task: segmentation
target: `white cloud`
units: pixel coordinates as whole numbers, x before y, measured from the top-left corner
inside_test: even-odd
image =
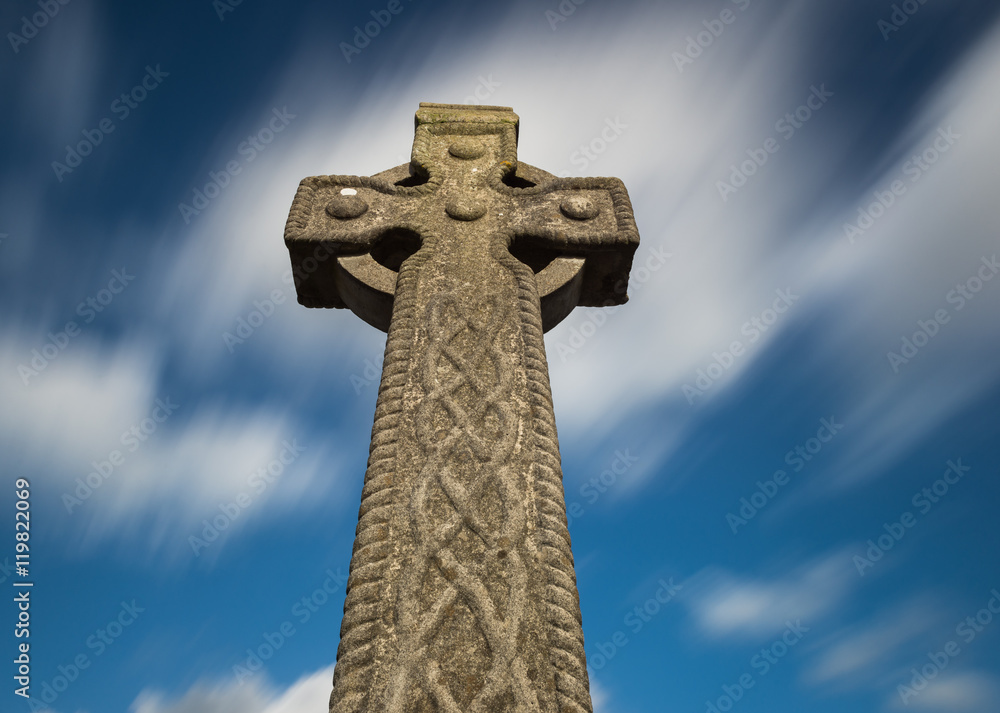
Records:
[[[803,681],[813,685],[831,685],[854,688],[864,685],[888,686],[900,669],[899,659],[931,632],[936,632],[941,619],[939,611],[933,604],[920,598],[895,605],[864,622],[844,628],[833,635],[812,643],[811,649],[817,652],[812,664],[803,675]]]
[[[699,629],[712,639],[732,636],[759,639],[781,632],[786,626],[786,622],[801,619],[803,625],[811,627],[841,604],[852,589],[857,577],[852,578],[842,553],[803,563],[787,573],[774,578],[745,578],[714,568],[703,570],[685,583],[686,592],[680,600],[690,608]]]
[[[45,332],[7,330],[0,337],[0,386],[4,395],[4,407],[0,412],[0,440],[8,454],[19,454],[27,460],[41,460],[65,468],[97,456],[108,436],[108,424],[120,423],[122,429],[144,416],[149,403],[153,400],[158,368],[155,352],[147,345],[126,342],[112,348],[99,344],[85,332],[74,338],[59,334],[56,341],[66,345],[61,353]]]
[[[984,711],[995,710],[996,702],[1000,696],[1000,679],[996,675],[979,672],[952,673],[944,672],[937,678],[929,682],[926,688],[907,698],[905,704],[899,694],[895,695],[887,701],[886,708],[893,710],[908,710],[931,711],[939,713],[961,713],[967,711],[977,713]]]
[[[335,504],[339,460],[328,437],[317,443],[288,413],[262,407],[250,409],[236,404],[202,398],[192,403],[158,385],[159,365],[152,345],[130,341],[111,348],[81,334],[25,385],[18,374],[18,365],[31,363],[32,350],[42,347],[43,338],[8,330],[0,341],[0,379],[6,407],[0,411],[0,439],[6,458],[39,474],[35,483],[49,493],[61,513],[52,524],[73,530],[76,547],[93,547],[110,537],[166,556],[192,555],[187,536],[202,533],[202,521],[219,515],[220,503],[230,508],[242,492],[251,503],[221,535],[223,541],[246,526],[291,509]],[[212,559],[222,550],[221,542],[204,551]]]
[[[583,98],[537,128],[544,135],[560,136],[560,126],[587,124],[589,117],[620,116],[630,127],[585,173],[591,175],[619,175],[629,188],[642,241],[632,274],[631,301],[607,319],[596,335],[564,363],[553,358],[559,343],[570,344],[570,333],[592,318],[588,310],[578,310],[548,336],[555,399],[566,405],[562,426],[589,432],[613,427],[625,414],[657,401],[677,402],[685,407],[663,431],[679,433],[690,414],[680,386],[694,381],[696,371],[712,363],[712,353],[725,351],[736,340],[748,341],[741,331],[744,322],[772,304],[775,290],[793,286],[784,271],[791,257],[775,253],[772,244],[781,206],[771,201],[722,200],[715,183],[728,175],[731,163],[744,159],[746,149],[757,147],[773,130],[772,123],[786,111],[777,109],[802,99],[789,85],[793,48],[780,38],[761,44],[738,75],[707,61],[676,75],[669,52],[684,45],[683,33],[649,42],[633,37],[600,43],[611,53],[627,41],[637,62],[670,68],[659,73],[655,91],[640,70],[602,79],[618,89],[602,103]],[[750,347],[700,401],[710,399],[732,384],[801,308],[796,305],[784,319]],[[657,250],[666,250],[673,256],[645,282],[639,281],[637,269]],[[781,174],[775,170],[757,175],[745,190],[761,196]],[[565,155],[548,161],[559,166],[590,135],[563,142]],[[725,52],[728,40],[741,43],[736,26],[712,48]],[[683,22],[643,22],[658,33],[664,24],[684,28]],[[787,29],[802,20],[788,12],[779,21]],[[740,19],[754,25],[758,20],[749,14]],[[594,63],[603,62],[600,52],[594,53]],[[546,114],[538,107],[531,120]],[[584,74],[600,70],[586,66]]]
[[[244,414],[239,408],[198,404],[190,420],[175,428],[167,425],[162,435],[155,434],[132,454],[125,454],[126,464],[106,480],[103,487],[74,510],[74,520],[82,513],[88,528],[80,546],[95,546],[108,537],[120,538],[120,528],[138,534],[151,551],[171,556],[189,557],[197,548],[197,555],[213,559],[222,551],[221,543],[202,548],[188,538],[194,536],[214,544],[215,532],[205,535],[205,521],[225,523],[219,527],[222,543],[251,524],[259,525],[270,517],[294,510],[300,513],[321,503],[326,507],[336,506],[335,489],[339,480],[336,454],[307,436],[297,435],[295,421],[285,414],[259,409]],[[244,508],[237,501],[244,496]]]
[[[884,703],[887,710],[925,710],[945,713],[988,710],[1000,693],[1000,677],[972,670],[963,670],[958,659],[951,660],[939,674],[926,681],[914,680],[913,668],[920,670],[928,661],[924,652],[940,651],[951,622],[945,608],[926,595],[915,595],[880,610],[863,621],[846,626],[830,635],[811,640],[807,647],[811,660],[802,675],[804,684],[821,687],[824,691],[852,695],[858,691],[895,692]]]
[[[611,701],[611,697],[609,692],[606,688],[593,678],[590,678],[590,691],[594,713],[612,713],[614,708]]]
[[[852,432],[828,470],[837,477],[816,479],[796,497],[815,498],[832,488],[852,487],[881,472],[897,458],[971,404],[1000,379],[1000,367],[993,355],[1000,344],[994,318],[1000,307],[1000,275],[983,283],[982,291],[959,308],[954,289],[974,277],[989,259],[999,255],[1000,219],[989,191],[1000,159],[1000,145],[993,139],[1000,112],[995,86],[1000,79],[1000,32],[994,31],[943,86],[900,139],[899,160],[874,181],[861,203],[868,204],[875,189],[883,190],[895,179],[905,179],[907,191],[854,246],[844,240],[839,221],[856,221],[858,205],[846,206],[836,223],[827,227],[833,260],[815,264],[828,273],[826,279],[811,273],[810,283],[824,282],[834,310],[808,366],[798,365],[818,372],[839,362],[851,364],[853,377],[844,399],[854,405],[852,411],[837,415]],[[911,337],[940,309],[949,316],[935,336],[895,373],[886,357],[889,351],[901,354],[903,337]],[[933,145],[939,136],[937,129],[951,127],[961,136],[915,184],[904,173],[904,164]]]
[[[371,147],[397,145],[389,137],[406,127],[415,105],[404,112],[359,111],[350,116],[332,104],[322,109],[280,101],[287,87],[277,87],[274,100],[240,121],[238,127],[219,138],[220,154],[207,160],[203,174],[192,177],[192,186],[203,189],[211,172],[224,172],[224,167],[235,159],[241,168],[219,195],[182,230],[183,242],[168,262],[162,281],[149,281],[146,297],[170,325],[173,335],[185,345],[181,355],[190,369],[209,374],[230,363],[233,353],[257,352],[268,362],[286,365],[285,373],[301,374],[300,366],[314,372],[333,362],[344,369],[382,352],[385,337],[347,311],[307,310],[297,304],[295,290],[290,280],[290,260],[282,238],[286,218],[299,181],[310,175],[333,173],[367,174],[390,168],[393,162],[377,167]],[[236,147],[250,135],[269,125],[273,108],[288,110],[294,117],[251,162]],[[226,346],[223,334],[240,335],[236,327],[255,310],[264,314],[265,320],[244,343]],[[287,73],[286,83],[295,83],[306,69],[294,65]],[[364,141],[342,141],[344,135],[364,137]],[[189,192],[181,197],[184,203],[193,204]],[[283,370],[275,367],[273,377],[280,378]],[[409,156],[408,143],[397,143]]]
[[[990,282],[961,312],[945,299],[950,289],[976,275],[983,257],[996,255],[1000,223],[991,194],[1000,146],[994,139],[1000,108],[995,89],[1000,73],[1000,34],[994,32],[930,97],[886,154],[900,159],[887,164],[856,204],[822,205],[826,217],[807,220],[795,235],[787,235],[788,215],[805,201],[854,137],[832,131],[822,143],[810,140],[808,123],[738,193],[723,205],[714,186],[746,148],[756,147],[796,97],[785,73],[802,47],[777,43],[746,61],[739,73],[700,74],[694,83],[663,81],[655,94],[620,81],[647,106],[639,113],[628,99],[615,104],[616,113],[658,117],[654,125],[636,124],[593,168],[626,176],[643,240],[637,266],[652,247],[665,246],[674,256],[647,284],[634,284],[634,299],[615,314],[564,364],[557,356],[557,343],[569,344],[570,333],[592,318],[579,309],[547,337],[553,385],[563,439],[575,449],[657,402],[657,423],[675,444],[686,443],[685,433],[699,423],[680,390],[738,339],[747,349],[697,402],[708,402],[742,381],[750,367],[789,326],[808,326],[819,333],[800,360],[785,369],[820,379],[850,371],[849,383],[839,397],[856,407],[836,414],[850,429],[829,472],[837,476],[815,480],[795,497],[817,497],[828,488],[849,486],[879,472],[940,425],[971,404],[1000,378],[994,317],[1000,307],[1000,278]],[[891,371],[885,355],[939,308],[947,308],[953,318],[898,376]],[[843,222],[857,219],[857,209],[899,177],[907,181],[907,193],[853,246],[843,234]],[[740,326],[769,306],[775,289],[789,287],[802,298],[752,345]],[[949,125],[962,135],[932,168],[911,185],[903,164],[932,144]],[[721,94],[729,95],[731,111],[719,112]],[[792,24],[800,19],[792,9],[782,20]],[[726,51],[725,34],[712,50]],[[642,146],[666,146],[665,151],[642,151]],[[796,29],[781,36],[804,36]]]
[[[129,708],[130,713],[301,713],[305,711],[327,711],[332,686],[333,666],[303,677],[284,690],[277,690],[254,679],[241,685],[230,681],[223,683],[199,682],[179,698],[168,701],[162,693],[144,690]]]

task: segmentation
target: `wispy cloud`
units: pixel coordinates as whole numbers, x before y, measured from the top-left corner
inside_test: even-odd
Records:
[[[643,179],[628,181],[635,205],[660,207],[637,214],[644,243],[637,255],[637,266],[648,249],[663,245],[673,256],[645,285],[633,283],[634,297],[565,363],[552,356],[590,316],[580,309],[547,336],[553,384],[564,433],[581,435],[569,444],[582,447],[590,437],[644,417],[644,405],[656,403],[657,425],[679,445],[698,424],[696,407],[748,382],[752,367],[790,327],[817,334],[785,369],[808,380],[844,379],[842,419],[853,426],[829,471],[836,475],[801,490],[800,497],[816,497],[826,489],[851,486],[879,473],[932,431],[970,405],[1000,379],[992,319],[1000,305],[1000,277],[988,283],[961,309],[947,299],[952,289],[967,282],[999,250],[1000,220],[988,195],[1000,157],[1000,149],[992,137],[1000,112],[995,88],[1000,72],[1000,34],[994,32],[929,96],[886,152],[864,192],[836,191],[817,203],[815,180],[831,180],[849,130],[829,129],[823,142],[807,142],[808,160],[794,143],[820,127],[808,124],[770,159],[733,198],[723,204],[715,186],[749,150],[758,147],[772,124],[797,97],[774,95],[772,78],[809,48],[778,43],[752,59],[738,75],[700,75],[696,87],[668,81],[655,95],[635,85],[632,92],[647,104],[641,113],[626,102],[620,112],[659,117],[655,130],[685,138],[667,168],[627,146],[655,144],[654,127],[639,122],[594,168]],[[938,310],[946,309],[951,319],[897,375],[886,358]],[[852,245],[843,228],[898,179],[907,191]],[[775,289],[789,288],[801,298],[752,342],[743,326],[771,306]],[[691,409],[681,390],[710,368],[717,371]],[[717,94],[731,94],[734,112],[719,116]],[[665,102],[683,106],[686,119],[676,122]],[[828,86],[834,94],[824,111],[836,111],[840,87]],[[726,353],[735,341],[745,350],[734,358]],[[790,10],[782,21],[792,23],[802,19]],[[797,224],[788,219],[795,212],[809,216]]]
[[[981,711],[990,710],[1000,696],[1000,677],[990,673],[972,671],[965,673],[945,673],[927,684],[927,688],[904,704],[900,696],[894,696],[885,707],[891,710],[906,710],[937,711],[941,713],[952,713],[952,711]]]
[[[979,672],[945,673],[929,683],[926,688],[904,703],[899,695],[894,695],[884,704],[887,710],[907,710],[930,711],[938,713],[961,713],[967,711],[976,712],[992,710],[1000,696],[1000,677],[990,673]]]
[[[866,620],[841,629],[832,635],[816,641],[809,647],[816,651],[811,666],[804,672],[803,679],[807,684],[853,689],[869,686],[888,686],[899,671],[908,648],[915,646],[938,628],[941,621],[941,614],[928,599],[917,597],[879,612]]]
[[[29,461],[42,461],[62,468],[87,461],[101,453],[100,444],[108,441],[108,426],[120,422],[122,430],[143,417],[153,398],[159,367],[157,354],[151,345],[125,341],[115,346],[104,345],[85,332],[74,339],[63,333],[54,340],[41,330],[7,330],[0,338],[0,385],[4,394],[5,408],[0,411],[0,435],[7,454],[16,454]],[[58,343],[66,344],[61,352]]]
[[[590,691],[594,713],[612,713],[614,708],[609,691],[601,684],[592,677],[590,680]]]
[[[952,622],[946,614],[947,609],[926,594],[915,594],[889,607],[881,608],[865,618],[815,640],[808,645],[809,663],[800,677],[806,685],[837,692],[894,692],[885,699],[884,710],[975,711],[986,710],[1000,689],[1000,677],[967,668],[959,661],[940,653],[947,661],[944,667],[930,663],[924,652],[940,652],[943,633],[948,632]],[[932,676],[921,678],[924,670],[932,670]]]
[[[724,637],[765,638],[783,630],[788,620],[800,619],[808,626],[833,613],[853,590],[853,580],[842,555],[836,554],[801,563],[789,571],[771,578],[761,577],[744,577],[716,568],[704,569],[685,583],[686,592],[680,600],[690,608],[698,629],[713,640]]]
[[[832,276],[809,275],[812,284],[828,283],[828,322],[811,358],[814,371],[838,360],[851,364],[852,378],[843,395],[854,405],[842,418],[852,425],[852,436],[829,469],[837,475],[802,491],[803,497],[815,497],[831,488],[853,487],[876,475],[946,421],[968,407],[1000,379],[1000,368],[991,356],[998,346],[994,317],[1000,305],[1000,276],[992,275],[988,265],[1000,252],[1000,219],[987,195],[1000,160],[1000,146],[989,138],[1000,116],[1000,103],[994,90],[1000,74],[1000,32],[992,33],[932,98],[892,150],[900,157],[875,178],[860,204],[844,206],[838,221],[824,230],[835,247]],[[899,179],[907,190],[853,246],[844,239],[842,222],[858,220],[858,211],[876,200],[874,191],[883,191]],[[888,353],[904,354],[903,339],[911,340],[943,310],[947,321],[925,329],[934,334],[894,370]],[[942,154],[941,132],[951,130],[960,137]],[[970,300],[959,291],[971,282],[976,291]],[[935,163],[917,162],[914,157],[936,157]]]
[[[159,361],[151,344],[124,342],[114,347],[80,336],[25,385],[18,375],[18,366],[29,363],[40,342],[24,334],[8,332],[0,343],[0,378],[6,406],[0,413],[0,439],[6,457],[46,476],[38,481],[61,514],[52,521],[75,533],[76,546],[87,548],[127,530],[129,546],[173,558],[193,552],[187,537],[202,535],[202,521],[229,520],[215,539],[224,541],[251,522],[260,523],[277,513],[314,504],[335,489],[339,461],[330,439],[311,440],[310,432],[285,411],[203,398],[192,404],[159,384]],[[208,552],[210,560],[223,549],[219,543]]]
[[[238,684],[230,680],[223,683],[201,681],[179,697],[168,697],[161,693],[153,691],[144,691],[129,708],[130,713],[300,713],[304,711],[323,711],[327,709],[332,688],[333,666],[303,677],[283,691],[260,681],[261,677],[257,677],[244,684]]]

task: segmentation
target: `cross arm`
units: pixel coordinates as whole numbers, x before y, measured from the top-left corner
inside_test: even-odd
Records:
[[[640,242],[630,200],[624,185],[618,178],[565,178],[551,180],[535,187],[516,190],[514,194],[516,207],[512,222],[514,239],[530,244],[534,248],[553,250],[566,255],[577,255],[586,259],[579,301],[580,306],[607,306],[624,303],[627,299],[626,289],[633,256]]]
[[[285,228],[284,239],[290,255],[299,303],[312,307],[346,307],[337,285],[337,257],[360,255],[369,252],[379,238],[395,229],[405,228],[408,223],[405,199],[407,191],[379,178],[335,175],[309,177],[301,181],[291,207]]]

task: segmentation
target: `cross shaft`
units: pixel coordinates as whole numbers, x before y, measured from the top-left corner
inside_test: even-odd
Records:
[[[330,176],[303,180],[285,228],[300,301],[308,306],[348,307],[388,334],[330,706],[336,713],[436,711],[591,711],[579,607],[566,520],[560,461],[542,334],[578,304],[621,304],[637,236],[626,191],[618,179],[560,179],[516,161],[517,116],[507,108],[421,104],[411,164],[372,177]]]

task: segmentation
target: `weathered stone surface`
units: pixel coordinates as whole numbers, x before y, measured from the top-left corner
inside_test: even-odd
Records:
[[[304,179],[294,201],[285,231],[301,304],[316,307],[347,307],[388,334],[330,707],[337,713],[461,711],[591,711],[580,616],[565,510],[560,462],[542,334],[578,305],[621,304],[638,237],[625,187],[616,179],[559,179],[516,160],[518,118],[509,108],[420,104],[411,162],[373,177],[327,176]]]

